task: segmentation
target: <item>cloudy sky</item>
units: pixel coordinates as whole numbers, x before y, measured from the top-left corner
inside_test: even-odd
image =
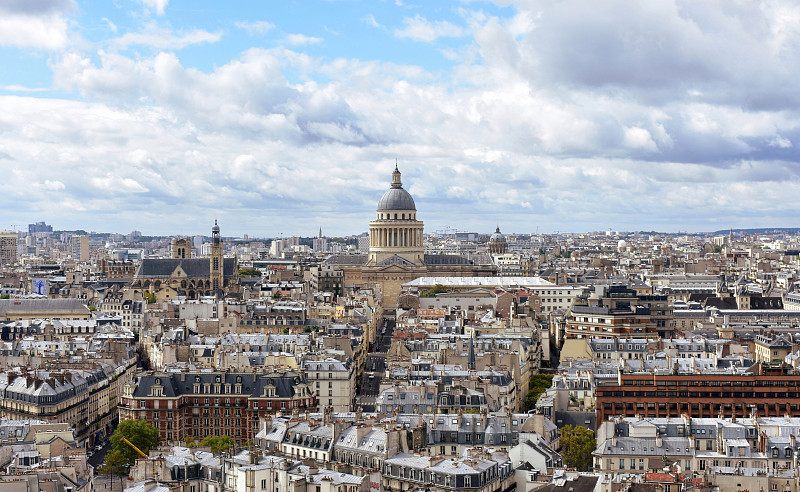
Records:
[[[205,233],[217,217],[225,235],[313,235],[321,225],[328,236],[365,232],[396,161],[428,232],[444,228],[488,232],[498,223],[504,232],[615,230],[707,231],[730,227],[795,226],[800,202],[800,5],[791,1],[674,1],[518,0],[433,2],[417,0],[262,1],[172,0],[0,0],[0,201],[4,229],[44,220],[58,229],[175,234]]]

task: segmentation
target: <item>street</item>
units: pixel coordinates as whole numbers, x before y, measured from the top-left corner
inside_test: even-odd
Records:
[[[368,412],[374,411],[374,407],[375,399],[378,395],[380,390],[380,383],[386,372],[386,354],[391,346],[393,332],[395,325],[394,320],[386,320],[376,335],[376,341],[373,347],[373,351],[368,354],[366,360],[366,364],[359,392],[356,398],[356,403]]]
[[[122,483],[126,482],[126,478],[113,477],[113,480],[107,477],[95,475],[92,483],[94,491],[98,492],[102,492],[106,491],[111,492],[122,492],[124,488]]]

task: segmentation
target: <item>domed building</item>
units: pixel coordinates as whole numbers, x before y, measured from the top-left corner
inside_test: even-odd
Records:
[[[370,239],[368,255],[332,255],[325,260],[325,264],[344,273],[343,285],[373,284],[379,286],[382,293],[382,308],[391,310],[395,308],[403,284],[424,276],[460,277],[469,276],[493,276],[497,274],[497,267],[489,255],[425,255],[423,222],[417,219],[417,211],[413,197],[403,188],[400,171],[396,166],[392,176],[391,186],[378,201],[375,218],[369,224]]]
[[[414,201],[410,194],[402,187],[401,174],[396,166],[392,176],[392,183],[390,189],[385,192],[377,204],[376,219],[370,222],[370,242],[369,255],[366,265],[384,265],[397,264],[407,266],[424,266],[423,222],[416,219],[416,209]]]
[[[488,245],[489,247],[489,251],[491,255],[501,255],[506,253],[507,249],[507,242],[505,237],[500,231],[498,225],[494,234],[492,234]]]

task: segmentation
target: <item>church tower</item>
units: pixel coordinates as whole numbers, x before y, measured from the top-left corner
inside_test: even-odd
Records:
[[[171,259],[185,259],[191,257],[191,244],[188,238],[180,238],[176,237],[171,240]]]
[[[401,174],[396,166],[392,176],[391,188],[385,192],[378,204],[376,215],[376,220],[370,221],[370,245],[367,265],[382,265],[395,264],[403,266],[424,266],[423,222],[416,220],[416,210],[414,201],[410,194],[402,187]]]
[[[215,223],[212,229],[212,239],[210,251],[210,278],[211,286],[214,292],[223,287],[223,268],[224,264],[223,245],[220,234],[220,229],[215,218]]]

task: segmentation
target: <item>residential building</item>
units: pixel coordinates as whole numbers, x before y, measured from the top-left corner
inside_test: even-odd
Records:
[[[322,412],[324,408],[331,407],[333,412],[343,412],[352,410],[355,397],[356,375],[355,369],[350,361],[343,362],[330,357],[323,360],[303,360],[302,367],[308,381],[316,393],[319,407],[318,411]]]
[[[318,407],[315,392],[300,373],[288,370],[260,373],[227,371],[191,372],[161,372],[151,371],[138,374],[124,388],[120,405],[120,418],[145,420],[158,428],[163,442],[176,443],[189,436],[199,439],[209,436],[228,436],[237,442],[252,441],[259,430],[259,419],[268,417],[280,411],[303,411],[314,410]]]
[[[17,232],[10,231],[0,231],[0,265],[16,264],[17,260],[18,236]]]

